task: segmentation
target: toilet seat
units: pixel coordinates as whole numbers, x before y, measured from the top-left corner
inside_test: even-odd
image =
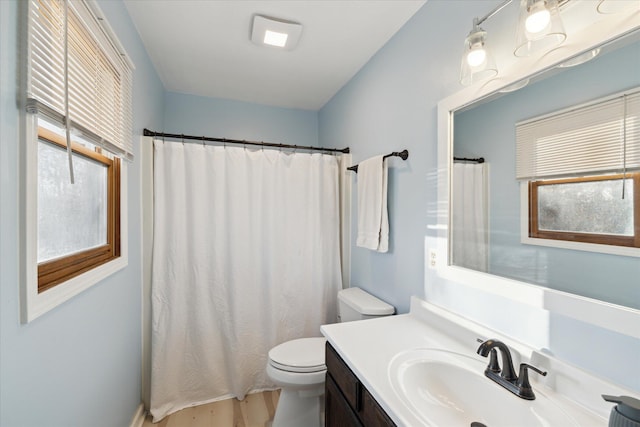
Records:
[[[325,348],[326,338],[305,338],[288,341],[281,344],[273,348],[269,352],[269,364],[273,367],[280,370],[289,372],[306,373],[320,372],[326,370],[325,361]]]

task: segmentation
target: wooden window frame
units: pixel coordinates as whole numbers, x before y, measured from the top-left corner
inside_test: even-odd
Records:
[[[106,166],[107,170],[107,243],[97,247],[77,252],[38,264],[38,293],[41,293],[72,278],[108,262],[120,256],[120,186],[120,158],[111,159],[103,155],[100,148],[92,150],[72,141],[71,147],[74,154],[93,160]],[[62,148],[66,150],[67,146],[65,138],[59,134],[39,126],[38,131],[38,143],[42,140]]]
[[[529,237],[536,238],[598,244],[640,248],[640,172],[631,172],[625,174],[605,175],[538,181],[529,181]],[[603,234],[553,231],[539,230],[538,225],[538,188],[547,185],[587,182],[622,179],[624,178],[633,180],[633,196],[634,236],[619,236]]]

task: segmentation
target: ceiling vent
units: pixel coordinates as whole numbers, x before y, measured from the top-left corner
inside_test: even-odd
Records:
[[[268,46],[286,50],[293,50],[297,45],[302,32],[302,25],[294,22],[258,15],[254,15],[251,36],[251,41],[260,46]]]

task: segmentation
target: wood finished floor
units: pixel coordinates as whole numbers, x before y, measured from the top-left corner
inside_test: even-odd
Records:
[[[279,397],[280,391],[276,390],[247,395],[244,400],[230,399],[194,407],[186,408],[168,416],[158,423],[153,424],[148,414],[142,427],[268,427],[274,416]]]

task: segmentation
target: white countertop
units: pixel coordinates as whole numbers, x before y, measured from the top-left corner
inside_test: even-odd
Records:
[[[476,354],[479,343],[490,338],[501,340],[510,347],[515,367],[521,362],[533,361],[548,370],[550,375],[541,381],[531,376],[533,390],[543,390],[559,401],[565,411],[581,426],[606,426],[608,414],[612,405],[602,400],[599,394],[626,393],[618,388],[598,379],[581,377],[588,374],[564,364],[473,322],[414,297],[411,302],[411,313],[360,321],[326,325],[321,326],[321,332],[390,417],[399,426],[423,426],[427,424],[410,409],[393,389],[388,368],[390,362],[399,352],[419,348],[433,348],[453,351],[486,361],[488,360]],[[576,397],[570,400],[566,394],[569,388],[562,384],[579,384]],[[575,381],[564,381],[568,375],[581,376]],[[554,375],[554,370],[561,371],[562,375]],[[559,391],[559,384],[566,388]],[[585,386],[591,390],[584,390]]]

